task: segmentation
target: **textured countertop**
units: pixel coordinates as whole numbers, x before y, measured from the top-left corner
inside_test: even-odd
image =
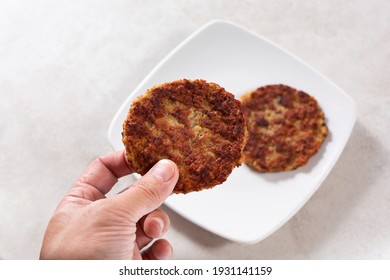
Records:
[[[271,40],[293,53],[328,77],[350,95],[357,104],[358,118],[347,146],[332,171],[316,193],[298,213],[276,232],[261,242],[251,245],[236,244],[206,231],[165,208],[171,218],[171,229],[166,235],[173,245],[175,259],[390,259],[390,151],[389,147],[390,115],[390,97],[388,87],[390,72],[390,1],[379,1],[244,1],[203,0],[199,1],[140,1],[118,0],[53,1],[1,0],[0,6],[0,259],[34,259],[38,257],[44,229],[59,200],[63,196],[86,165],[97,156],[111,150],[107,137],[107,129],[116,111],[129,94],[159,61],[179,43],[198,28],[213,19],[225,19],[241,25]]]

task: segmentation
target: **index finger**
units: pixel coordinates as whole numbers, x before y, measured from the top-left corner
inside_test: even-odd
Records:
[[[80,193],[77,196],[84,198],[88,198],[91,200],[97,200],[87,197],[87,193],[94,194],[98,191],[99,196],[103,196],[110,191],[112,187],[116,184],[119,178],[134,172],[126,158],[125,150],[119,151],[100,156],[87,166],[74,185],[71,191],[74,194]],[[74,188],[81,189],[81,191],[73,192]]]

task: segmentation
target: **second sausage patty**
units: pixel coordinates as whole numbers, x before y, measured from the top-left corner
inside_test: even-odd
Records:
[[[328,129],[325,122],[324,114],[314,97],[304,92],[285,85],[268,85],[256,89],[246,94],[241,97],[242,105],[242,110],[247,122],[249,137],[243,152],[244,162],[251,166],[257,170],[267,172],[291,170],[295,169],[306,164],[311,157],[317,152],[328,134]]]

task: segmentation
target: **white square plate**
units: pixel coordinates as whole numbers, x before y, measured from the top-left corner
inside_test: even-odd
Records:
[[[239,243],[255,243],[265,238],[279,228],[295,214],[315,192],[328,174],[340,155],[349,137],[356,119],[355,105],[351,98],[326,78],[296,57],[268,40],[232,23],[216,20],[205,25],[185,40],[161,61],[131,94],[114,117],[108,132],[109,141],[115,150],[124,149],[121,140],[122,124],[133,100],[153,85],[184,78],[191,79],[201,78],[219,84],[238,98],[247,91],[268,84],[282,83],[304,91],[315,97],[325,113],[330,134],[317,154],[311,158],[308,164],[294,171],[265,174],[253,171],[244,164],[234,170],[226,182],[210,190],[184,195],[173,195],[168,198],[166,205],[190,221],[216,234]]]

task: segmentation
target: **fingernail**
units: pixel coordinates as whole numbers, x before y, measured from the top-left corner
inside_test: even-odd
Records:
[[[173,176],[175,171],[175,169],[173,165],[169,160],[165,160],[163,159],[156,163],[149,172],[150,172],[150,174],[164,182],[168,182]]]
[[[158,232],[156,238],[161,236],[163,232],[164,227],[164,223],[162,219],[158,218],[153,218],[154,224],[155,222],[158,228]]]
[[[160,260],[168,260],[172,258],[173,250],[172,246],[169,244],[170,245],[163,249],[165,250],[155,250],[154,253],[157,259]]]

